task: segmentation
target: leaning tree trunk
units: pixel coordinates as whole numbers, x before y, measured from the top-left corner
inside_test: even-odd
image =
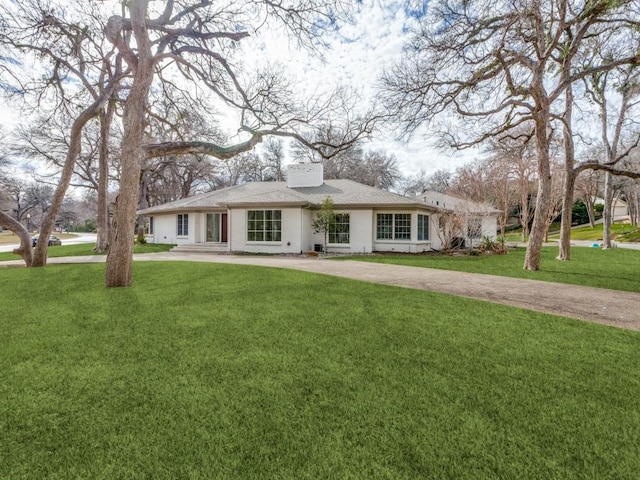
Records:
[[[72,178],[76,161],[81,151],[81,137],[82,131],[87,122],[98,114],[105,100],[103,95],[83,111],[80,114],[73,122],[70,133],[69,146],[61,174],[60,180],[55,191],[50,208],[43,220],[40,231],[39,240],[36,247],[32,266],[41,267],[46,266],[47,256],[48,241],[52,232],[55,221],[62,204]]]
[[[613,198],[614,194],[613,189],[613,178],[610,173],[606,173],[605,176],[604,199],[603,218],[603,243],[602,247],[605,249],[611,248],[611,232],[613,208]]]
[[[590,200],[584,202],[586,207],[589,220],[589,224],[591,229],[595,228],[595,215],[594,206],[593,202]]]
[[[549,121],[549,110],[547,104],[547,108],[541,108],[535,117],[536,129],[535,127],[537,161],[538,167],[538,192],[532,226],[525,256],[524,269],[536,271],[540,269],[540,260],[546,222],[546,217],[549,211],[551,200],[551,177],[549,155],[549,140],[547,136],[547,128]]]
[[[114,218],[107,262],[105,283],[107,287],[129,286],[132,282],[132,261],[136,211],[138,200],[139,182],[142,163],[144,159],[143,141],[145,118],[145,107],[154,72],[154,61],[145,22],[148,0],[132,0],[128,5],[131,15],[131,23],[138,49],[138,58],[124,57],[134,71],[134,78],[123,111],[123,130],[120,187]]]
[[[27,229],[19,222],[0,210],[0,226],[4,227],[16,234],[20,239],[20,245],[17,249],[13,249],[13,253],[22,257],[27,267],[31,267],[33,262],[33,258],[32,239]]]

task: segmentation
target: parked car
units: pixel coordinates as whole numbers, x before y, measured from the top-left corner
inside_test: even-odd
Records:
[[[48,242],[48,246],[58,245],[62,245],[61,241],[58,237],[51,235]],[[32,247],[36,247],[38,241],[39,235],[35,235],[32,239]]]

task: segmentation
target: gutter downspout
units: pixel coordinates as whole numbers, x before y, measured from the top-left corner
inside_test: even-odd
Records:
[[[303,253],[305,249],[304,246],[304,225],[305,227],[304,220],[304,209],[310,209],[310,205],[308,202],[307,204],[302,206],[300,210],[301,216],[301,220],[300,245],[300,249],[301,249],[300,253]]]

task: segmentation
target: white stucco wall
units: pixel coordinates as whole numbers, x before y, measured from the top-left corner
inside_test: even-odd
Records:
[[[177,214],[172,214],[167,214],[153,215],[154,223],[153,235],[151,235],[146,239],[151,243],[178,244],[178,245],[195,243],[196,227],[195,229],[197,213],[188,213],[188,236],[177,236]]]
[[[336,209],[335,214],[349,214],[349,219],[350,223],[349,230],[349,244],[327,244],[327,251],[331,253],[371,253],[373,246],[371,234],[372,226],[372,209],[357,210],[343,209]],[[318,211],[310,212],[308,227],[307,231],[311,233],[309,237],[306,250],[313,250],[316,244],[322,245],[324,242],[324,236],[320,233],[313,233],[313,229],[311,225],[313,219]]]
[[[373,227],[373,218],[372,210],[357,210],[350,212],[350,253],[371,253],[373,250],[373,238],[371,234]]]
[[[498,228],[497,223],[497,216],[493,215],[484,218],[482,222],[482,235],[490,238],[494,241],[497,237],[497,232]]]
[[[331,244],[327,246],[328,251],[334,253],[369,253],[373,251],[390,252],[409,252],[416,253],[441,249],[441,241],[438,235],[438,214],[420,211],[420,214],[429,215],[429,241],[417,241],[417,211],[405,210],[337,209],[335,213],[350,213],[350,244]],[[233,208],[228,210],[228,251],[263,253],[298,253],[314,250],[314,244],[323,244],[323,235],[313,233],[312,222],[316,212],[306,208],[276,208],[282,211],[282,238],[280,242],[248,242],[247,237],[247,210],[259,210],[253,208]],[[165,243],[181,245],[205,243],[206,230],[206,212],[188,212],[189,236],[177,237],[177,213],[154,215],[154,233],[147,238],[150,243]],[[406,241],[396,240],[376,240],[377,213],[409,213],[411,217],[411,239]],[[495,218],[484,220],[483,229],[487,235],[495,237]]]

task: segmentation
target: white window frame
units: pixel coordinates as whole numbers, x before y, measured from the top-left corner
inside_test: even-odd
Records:
[[[273,244],[282,242],[282,210],[278,209],[258,209],[254,210],[247,210],[247,243],[266,243]],[[261,214],[262,218],[251,218],[252,214]],[[256,239],[256,237],[261,235],[263,239]],[[267,218],[267,212],[269,212],[271,218]],[[261,221],[262,228],[257,228],[260,224]],[[269,234],[273,237],[267,240]],[[251,237],[253,233],[254,238]],[[277,226],[280,228],[275,228]]]
[[[335,221],[331,223],[328,234],[328,244],[333,245],[346,245],[350,244],[350,213],[335,213]]]
[[[429,226],[430,219],[430,215],[421,214],[417,214],[417,241],[430,241],[430,224]]]
[[[398,241],[407,242],[411,241],[412,215],[411,213],[376,213],[376,241]],[[383,226],[391,228],[390,232],[385,232],[391,235],[388,237],[380,237],[380,220],[381,216],[391,216],[391,223]],[[408,224],[402,224],[398,221],[400,220],[404,221],[408,219]],[[398,237],[401,231],[403,233],[402,237]],[[406,230],[408,227],[408,233]]]
[[[177,214],[177,237],[188,237],[189,233],[189,214]]]

